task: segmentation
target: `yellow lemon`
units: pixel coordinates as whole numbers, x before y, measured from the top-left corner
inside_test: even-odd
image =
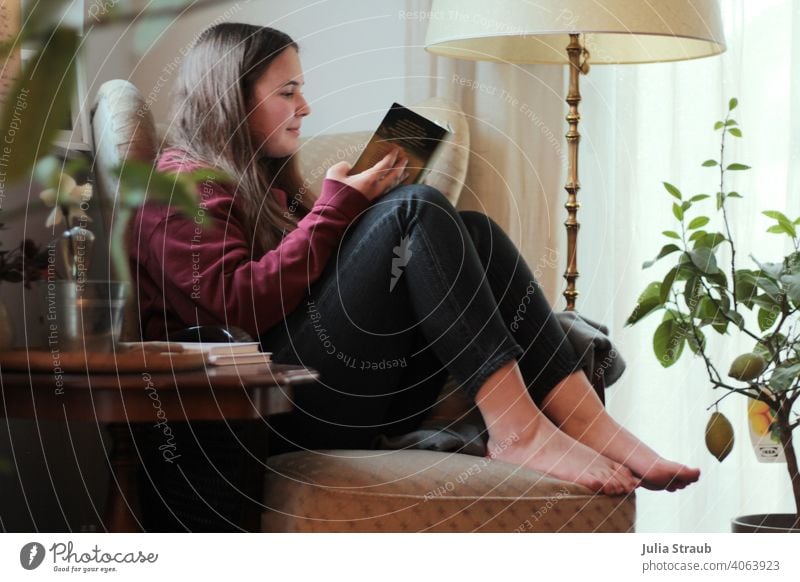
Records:
[[[706,429],[706,443],[708,451],[721,462],[726,458],[733,448],[734,440],[734,435],[732,426],[728,420],[722,413],[713,412],[709,420]]]
[[[738,380],[747,381],[757,378],[767,367],[767,362],[761,355],[753,353],[747,353],[739,356],[735,359],[731,365],[728,375]]]
[[[767,362],[761,355],[753,353],[747,353],[739,356],[732,362],[728,375],[740,381],[748,381],[756,378],[767,368]]]

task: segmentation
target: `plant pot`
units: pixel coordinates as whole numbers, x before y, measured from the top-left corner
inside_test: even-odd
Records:
[[[800,533],[800,520],[796,514],[757,514],[755,515],[740,516],[732,520],[731,525],[731,531],[734,533]]]
[[[127,283],[111,281],[59,281],[48,281],[41,286],[45,324],[44,348],[52,351],[69,352],[111,352],[119,339],[121,330],[125,303],[129,287]]]

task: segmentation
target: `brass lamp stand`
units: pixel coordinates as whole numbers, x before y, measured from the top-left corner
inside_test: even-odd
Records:
[[[580,186],[578,174],[578,158],[580,139],[580,134],[578,128],[580,117],[578,107],[581,100],[579,81],[580,74],[588,72],[588,63],[580,61],[586,52],[580,41],[579,34],[570,34],[570,43],[567,47],[569,62],[570,78],[569,89],[566,101],[569,106],[569,111],[566,117],[569,127],[566,137],[568,148],[568,176],[565,188],[568,196],[565,205],[568,215],[565,225],[567,233],[567,266],[564,276],[567,282],[567,287],[563,293],[567,303],[566,310],[572,312],[575,308],[575,302],[578,295],[575,282],[579,275],[577,268],[577,240],[580,224],[577,219],[577,213],[580,207],[577,197]]]

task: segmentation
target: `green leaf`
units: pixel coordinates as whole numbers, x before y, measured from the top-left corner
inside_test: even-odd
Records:
[[[689,199],[690,202],[696,202],[709,198],[711,197],[707,194],[697,194]]]
[[[725,322],[726,321],[722,314],[718,305],[712,298],[707,295],[703,295],[698,302],[694,315],[705,323]]]
[[[712,282],[718,290],[727,290],[727,278],[723,270],[719,270],[712,274],[707,275],[708,280]],[[721,300],[728,301],[727,296],[723,296]]]
[[[800,252],[796,252],[791,254],[786,257],[787,270],[791,273],[800,273]]]
[[[681,356],[685,342],[685,335],[678,321],[674,319],[667,319],[658,326],[654,335],[653,344],[654,353],[663,367],[667,368],[673,365]]]
[[[683,209],[676,203],[674,203],[672,208],[673,214],[679,221],[683,221],[684,213]]]
[[[783,232],[790,235],[794,239],[797,235],[794,223],[789,218],[779,211],[771,210],[762,212],[764,215],[777,221],[782,228]]]
[[[673,244],[667,244],[662,248],[657,257],[653,260],[647,261],[643,264],[642,269],[647,269],[660,259],[670,254],[681,250],[677,245]]]
[[[764,332],[771,328],[776,322],[780,312],[778,309],[768,309],[762,308],[758,310],[757,318],[759,327],[762,332]]]
[[[735,127],[727,130],[729,134],[734,136],[740,138],[742,137],[742,133],[740,129]]]
[[[732,119],[730,119],[725,122],[725,127],[729,127],[738,125],[738,122]]]
[[[698,216],[691,221],[688,226],[688,230],[693,230],[704,226],[710,222],[710,218],[703,216]]]
[[[782,364],[775,368],[768,382],[771,389],[775,391],[782,392],[788,390],[796,381],[800,373],[800,363],[783,362]]]
[[[727,316],[741,331],[745,326],[745,321],[742,315],[735,311],[728,311]]]
[[[767,210],[762,212],[762,214],[770,218],[777,220],[782,220],[790,222],[787,216],[779,211],[775,210]]]
[[[725,124],[721,121],[719,121],[714,124],[714,130],[718,130],[723,128]]]
[[[718,272],[718,269],[713,250],[705,247],[701,247],[687,252],[693,264],[704,273],[711,274]]]
[[[701,236],[696,237],[694,248],[704,247],[713,249],[727,240],[722,233],[705,233]],[[701,230],[696,232],[702,232]]]
[[[4,164],[7,169],[5,179],[8,184],[12,184],[23,178],[28,177],[36,161],[50,152],[52,143],[63,123],[70,115],[71,101],[75,84],[75,55],[78,49],[78,36],[74,30],[60,28],[53,33],[49,40],[26,65],[7,95],[0,127],[0,132],[4,137]]]
[[[776,282],[780,279],[780,277],[783,272],[783,263],[775,263],[769,262],[761,263],[751,255],[751,259],[756,263],[762,272],[762,273]]]
[[[686,281],[683,294],[683,298],[689,311],[690,315],[694,315],[699,301],[703,294],[703,289],[697,277],[695,276],[689,276]]]
[[[772,358],[772,354],[767,344],[763,341],[759,341],[754,345],[753,353],[762,356],[768,363]]]
[[[663,231],[662,234],[667,237],[674,239],[681,240],[681,236],[676,232],[667,230],[669,231]]]
[[[789,298],[796,304],[800,302],[800,273],[793,273],[791,274],[785,274],[781,275],[780,280],[781,285]]]
[[[702,230],[697,230],[690,235],[689,238],[690,241],[694,241],[702,237],[707,234],[708,234],[706,231]]]
[[[663,182],[664,188],[674,197],[679,200],[682,200],[682,195],[679,189],[673,185],[667,182]]]
[[[726,169],[730,171],[742,171],[751,169],[751,167],[744,164],[738,163],[733,163],[729,165],[728,165]]]
[[[736,300],[752,304],[752,300],[757,294],[758,288],[755,275],[751,271],[740,269],[735,272],[736,290]]]
[[[716,209],[719,210],[721,209],[725,201],[725,194],[721,192],[717,192],[716,195]]]
[[[705,167],[711,167],[718,166],[719,164],[716,160],[710,159],[703,162],[702,166]]]
[[[780,298],[774,298],[769,295],[765,293],[765,294],[758,295],[752,298],[752,303],[759,306],[769,310],[779,309],[781,304]],[[762,278],[763,282],[767,280]]]
[[[729,102],[728,110],[731,111],[735,109],[738,105],[738,99],[736,98],[731,98]]]
[[[691,350],[696,355],[700,353],[700,349],[701,345],[704,348],[706,344],[705,337],[704,333],[699,329],[695,328],[693,334],[691,331],[686,335],[687,344]],[[699,340],[694,336],[695,332],[699,336]]]
[[[733,191],[732,191],[727,194],[727,197],[735,198],[739,198],[740,199],[744,197],[737,192]]]
[[[726,335],[728,326],[728,320],[716,322],[711,324],[713,329],[720,335]]]
[[[780,224],[777,224],[769,227],[768,226],[767,233],[784,234],[792,236],[791,232],[786,230],[784,226]]]
[[[651,282],[638,299],[637,305],[632,313],[626,322],[626,326],[634,324],[653,312],[663,307],[663,303],[659,300],[661,282]]]
[[[659,299],[662,304],[666,302],[675,280],[678,269],[673,267],[668,273],[662,283],[660,288]]]

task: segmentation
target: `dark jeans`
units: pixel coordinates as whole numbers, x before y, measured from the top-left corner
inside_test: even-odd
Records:
[[[436,399],[449,373],[472,398],[487,378],[514,357],[537,404],[560,380],[577,369],[577,358],[528,266],[503,230],[486,215],[470,211],[457,212],[441,193],[429,187],[416,185],[396,189],[375,202],[350,226],[337,251],[298,308],[281,323],[260,336],[264,351],[272,351],[275,362],[301,364],[318,370],[321,375],[316,385],[299,386],[295,393],[295,412],[270,422],[283,439],[269,443],[272,453],[295,449],[366,448],[378,433],[399,434],[417,427]]]

